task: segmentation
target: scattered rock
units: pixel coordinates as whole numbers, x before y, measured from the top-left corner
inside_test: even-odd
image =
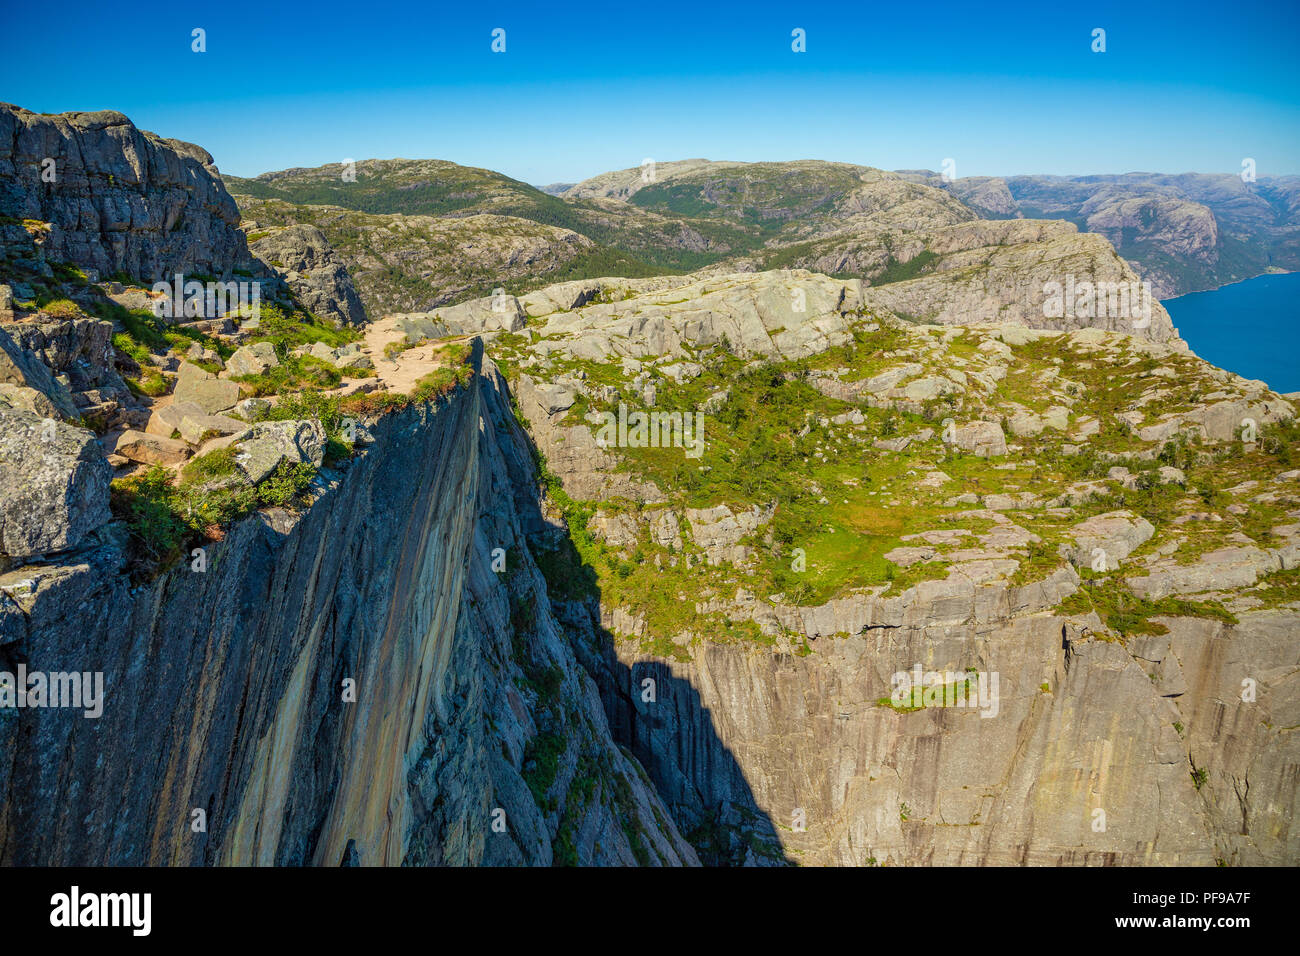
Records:
[[[225,411],[233,407],[242,395],[239,386],[234,382],[218,378],[214,375],[190,363],[186,362],[181,364],[173,395],[174,402],[190,402],[200,406],[206,413],[215,413]]]
[[[320,422],[303,420],[274,421],[254,424],[247,436],[237,443],[237,464],[250,481],[257,483],[268,477],[283,460],[294,464],[306,462],[318,467],[323,463],[325,434]]]
[[[108,504],[112,472],[93,433],[50,418],[43,419],[25,410],[0,407],[0,552],[9,557],[24,558],[73,548],[89,533],[111,519]]]
[[[226,364],[226,369],[230,376],[260,375],[280,364],[273,346],[266,341],[242,346],[234,352]]]
[[[111,451],[132,461],[149,464],[173,465],[180,464],[190,457],[192,451],[187,442],[144,432],[129,430],[120,435],[114,443]]]
[[[955,430],[954,443],[957,447],[981,457],[991,457],[1007,454],[1005,435],[999,423],[983,421],[974,421],[957,426]]]

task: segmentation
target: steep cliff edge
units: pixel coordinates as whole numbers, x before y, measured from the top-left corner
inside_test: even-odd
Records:
[[[50,223],[42,251],[51,262],[73,263],[106,276],[118,272],[149,281],[169,278],[172,271],[225,275],[248,258],[244,238],[237,228],[239,210],[219,180],[211,155],[196,145],[163,138],[136,128],[125,115],[112,111],[50,115],[34,113],[8,104],[0,104],[0,213],[16,218]]]
[[[489,348],[516,382],[520,409],[550,468],[592,588],[565,605],[565,624],[606,652],[583,657],[600,679],[614,732],[638,757],[706,860],[759,863],[781,855],[806,864],[1289,864],[1300,858],[1297,781],[1300,712],[1300,516],[1294,408],[1283,396],[1202,362],[1152,319],[1149,338],[1091,325],[1060,330],[1007,325],[900,322],[849,282],[795,271],[781,273],[554,287],[521,299],[531,318],[519,333],[497,333]],[[944,699],[985,679],[997,700],[984,708]],[[918,667],[938,700],[893,696]],[[652,701],[625,691],[649,678],[660,688]]]
[[[779,223],[841,200],[812,232],[790,219],[819,268],[872,271],[872,281],[790,269],[572,281],[340,330],[280,307],[169,325],[150,312],[148,292],[86,275],[118,240],[62,198],[28,222],[1,218],[0,325],[0,863],[313,864],[1286,864],[1300,858],[1296,820],[1300,678],[1300,432],[1291,401],[1191,356],[1160,306],[1135,316],[1116,290],[1137,280],[1105,240],[1057,222],[975,220],[949,196],[886,176],[822,178],[801,166],[754,178],[743,194]],[[104,677],[103,711],[12,704],[13,674]],[[141,270],[203,267],[195,247],[143,231],[124,239]],[[307,229],[269,242],[294,254],[330,307],[338,263]],[[83,128],[135,156],[122,122],[26,116],[25,128]],[[196,242],[229,226],[221,203],[185,207],[208,222],[175,221]],[[205,160],[142,132],[143,142],[219,189]],[[29,162],[0,178],[8,197],[45,202]],[[923,207],[936,216],[923,236],[873,232],[872,220],[903,225]],[[140,180],[143,224],[169,201],[163,179]],[[795,173],[807,180],[792,208],[777,203]],[[111,171],[88,194],[111,207]],[[691,195],[661,190],[640,197],[653,206]],[[897,677],[926,673],[900,698]]]
[[[98,720],[65,708],[5,710],[0,717],[0,862],[8,864],[401,864],[694,863],[695,857],[637,766],[612,743],[594,683],[576,663],[550,613],[544,586],[530,556],[526,531],[541,531],[529,459],[491,364],[438,406],[420,405],[385,415],[372,426],[375,442],[365,454],[317,477],[311,505],[298,512],[274,508],[241,521],[209,549],[204,573],[184,565],[135,588],[124,571],[124,536],[110,523],[78,550],[4,575],[5,611],[0,617],[0,670],[103,672],[106,698]],[[496,547],[509,555],[505,568],[493,571]],[[195,830],[202,809],[207,832]]]

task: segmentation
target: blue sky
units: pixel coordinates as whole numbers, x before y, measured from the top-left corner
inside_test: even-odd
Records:
[[[439,158],[491,168],[528,182],[575,181],[605,170],[686,157],[747,160],[831,159],[889,168],[937,168],[950,156],[959,174],[1239,171],[1243,157],[1255,158],[1260,176],[1300,172],[1300,2],[1243,4],[1007,3],[716,3],[622,0],[598,4],[400,4],[382,0],[296,4],[258,3],[66,2],[57,6],[0,0],[6,36],[40,37],[39,55],[0,57],[0,99],[42,112],[116,108],[147,129],[207,147],[223,171],[240,175],[355,158]],[[206,29],[207,53],[191,52],[192,28]],[[491,30],[506,29],[506,53],[491,53]],[[791,52],[791,30],[806,30],[807,53]],[[1091,52],[1093,28],[1106,29],[1106,53]]]

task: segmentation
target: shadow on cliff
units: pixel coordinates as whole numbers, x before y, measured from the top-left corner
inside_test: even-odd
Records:
[[[673,672],[672,662],[656,659],[635,660],[629,664],[619,659],[613,635],[600,624],[601,591],[595,570],[583,561],[569,534],[555,532],[555,525],[543,516],[537,496],[529,494],[518,502],[531,553],[545,580],[555,619],[561,623],[575,655],[596,683],[615,741],[645,769],[681,832],[694,847],[702,863],[709,866],[792,865],[796,862],[787,856],[773,821],[759,806],[736,758],[717,734],[712,715],[693,684]],[[522,433],[538,473],[545,473],[544,460],[527,432]]]
[[[596,680],[614,737],[646,768],[661,797],[669,806],[677,823],[705,865],[791,865],[794,861],[786,856],[774,822],[759,806],[736,758],[716,733],[712,715],[690,681],[673,673],[671,662],[649,658],[626,664],[618,659],[612,635],[599,625],[594,613],[592,626],[600,662],[594,667],[583,661]]]

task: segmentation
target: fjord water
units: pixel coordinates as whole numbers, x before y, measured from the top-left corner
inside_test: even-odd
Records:
[[[1209,291],[1187,294],[1163,302],[1181,336],[1196,354],[1212,363],[1249,379],[1263,380],[1275,391],[1282,393],[1300,390],[1300,273],[1264,275]]]

